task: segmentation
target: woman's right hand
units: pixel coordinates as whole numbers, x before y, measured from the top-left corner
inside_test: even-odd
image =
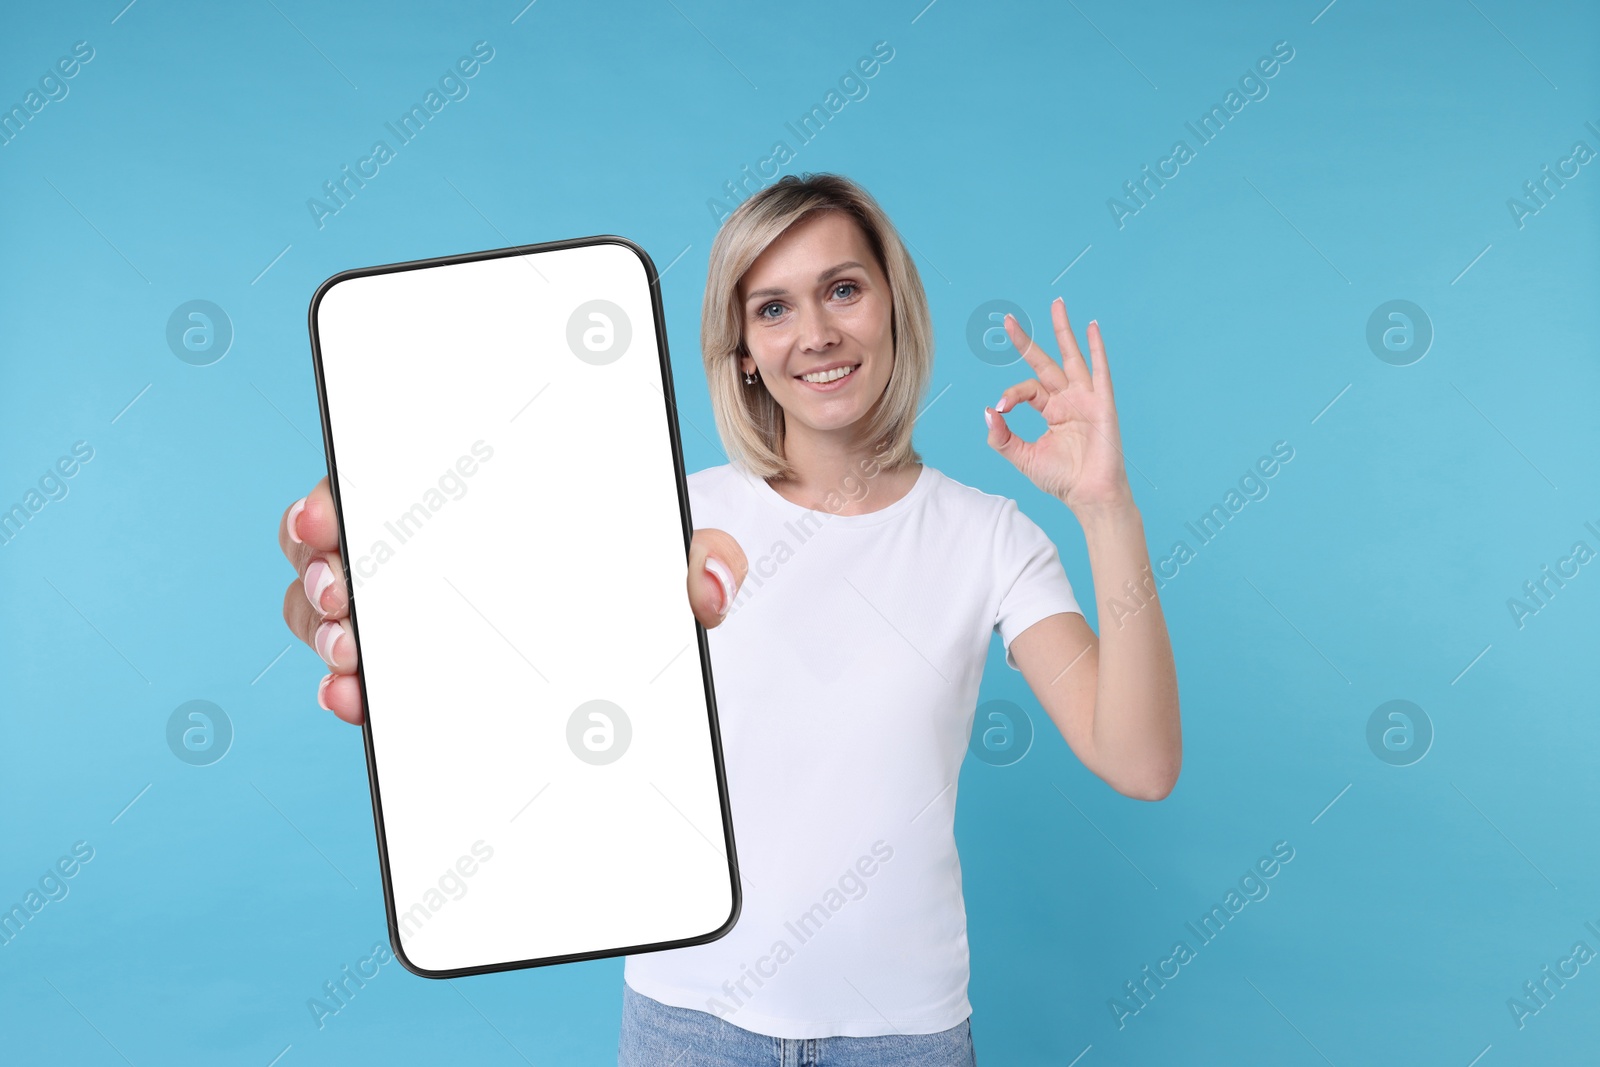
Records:
[[[282,616],[291,631],[321,656],[330,668],[318,687],[318,704],[351,724],[361,724],[365,717],[357,675],[357,650],[348,624],[349,599],[339,547],[337,521],[327,477],[322,478],[307,496],[291,504],[280,521],[279,545],[298,575],[285,591]],[[720,624],[744,580],[749,565],[737,541],[725,531],[709,528],[693,531],[686,587],[694,617],[708,630]]]

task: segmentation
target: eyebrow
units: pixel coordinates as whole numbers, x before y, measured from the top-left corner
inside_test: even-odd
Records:
[[[838,275],[852,269],[865,270],[864,264],[853,260],[841,263],[825,271],[818,276],[817,283],[821,284]],[[788,295],[788,290],[778,287],[770,287],[748,293],[746,297],[746,302],[759,298]]]

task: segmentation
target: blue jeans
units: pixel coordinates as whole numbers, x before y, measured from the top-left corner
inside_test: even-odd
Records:
[[[619,1067],[912,1067],[976,1067],[969,1019],[943,1032],[925,1034],[799,1039],[778,1038],[748,1031],[706,1012],[663,1004],[625,985],[618,1062]]]

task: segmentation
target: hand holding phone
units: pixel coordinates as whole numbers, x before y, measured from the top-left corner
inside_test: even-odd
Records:
[[[317,689],[318,704],[345,721],[358,726],[366,720],[356,673],[360,664],[348,624],[349,598],[332,499],[326,476],[305,496],[291,503],[280,518],[278,537],[281,550],[297,574],[284,593],[283,619],[293,634],[320,655],[330,670]],[[748,571],[748,560],[737,541],[725,531],[704,527],[694,531],[690,545],[687,589],[690,606],[697,621],[709,631],[722,623],[724,607],[733,601]],[[312,564],[320,559],[325,567],[313,569]]]

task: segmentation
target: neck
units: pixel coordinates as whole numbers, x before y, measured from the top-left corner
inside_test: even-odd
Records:
[[[816,510],[843,515],[870,513],[888,506],[905,495],[916,482],[921,466],[914,464],[891,470],[882,466],[873,443],[845,433],[817,434],[791,423],[784,435],[784,456],[795,472],[793,477],[769,481],[772,488],[788,500]]]

